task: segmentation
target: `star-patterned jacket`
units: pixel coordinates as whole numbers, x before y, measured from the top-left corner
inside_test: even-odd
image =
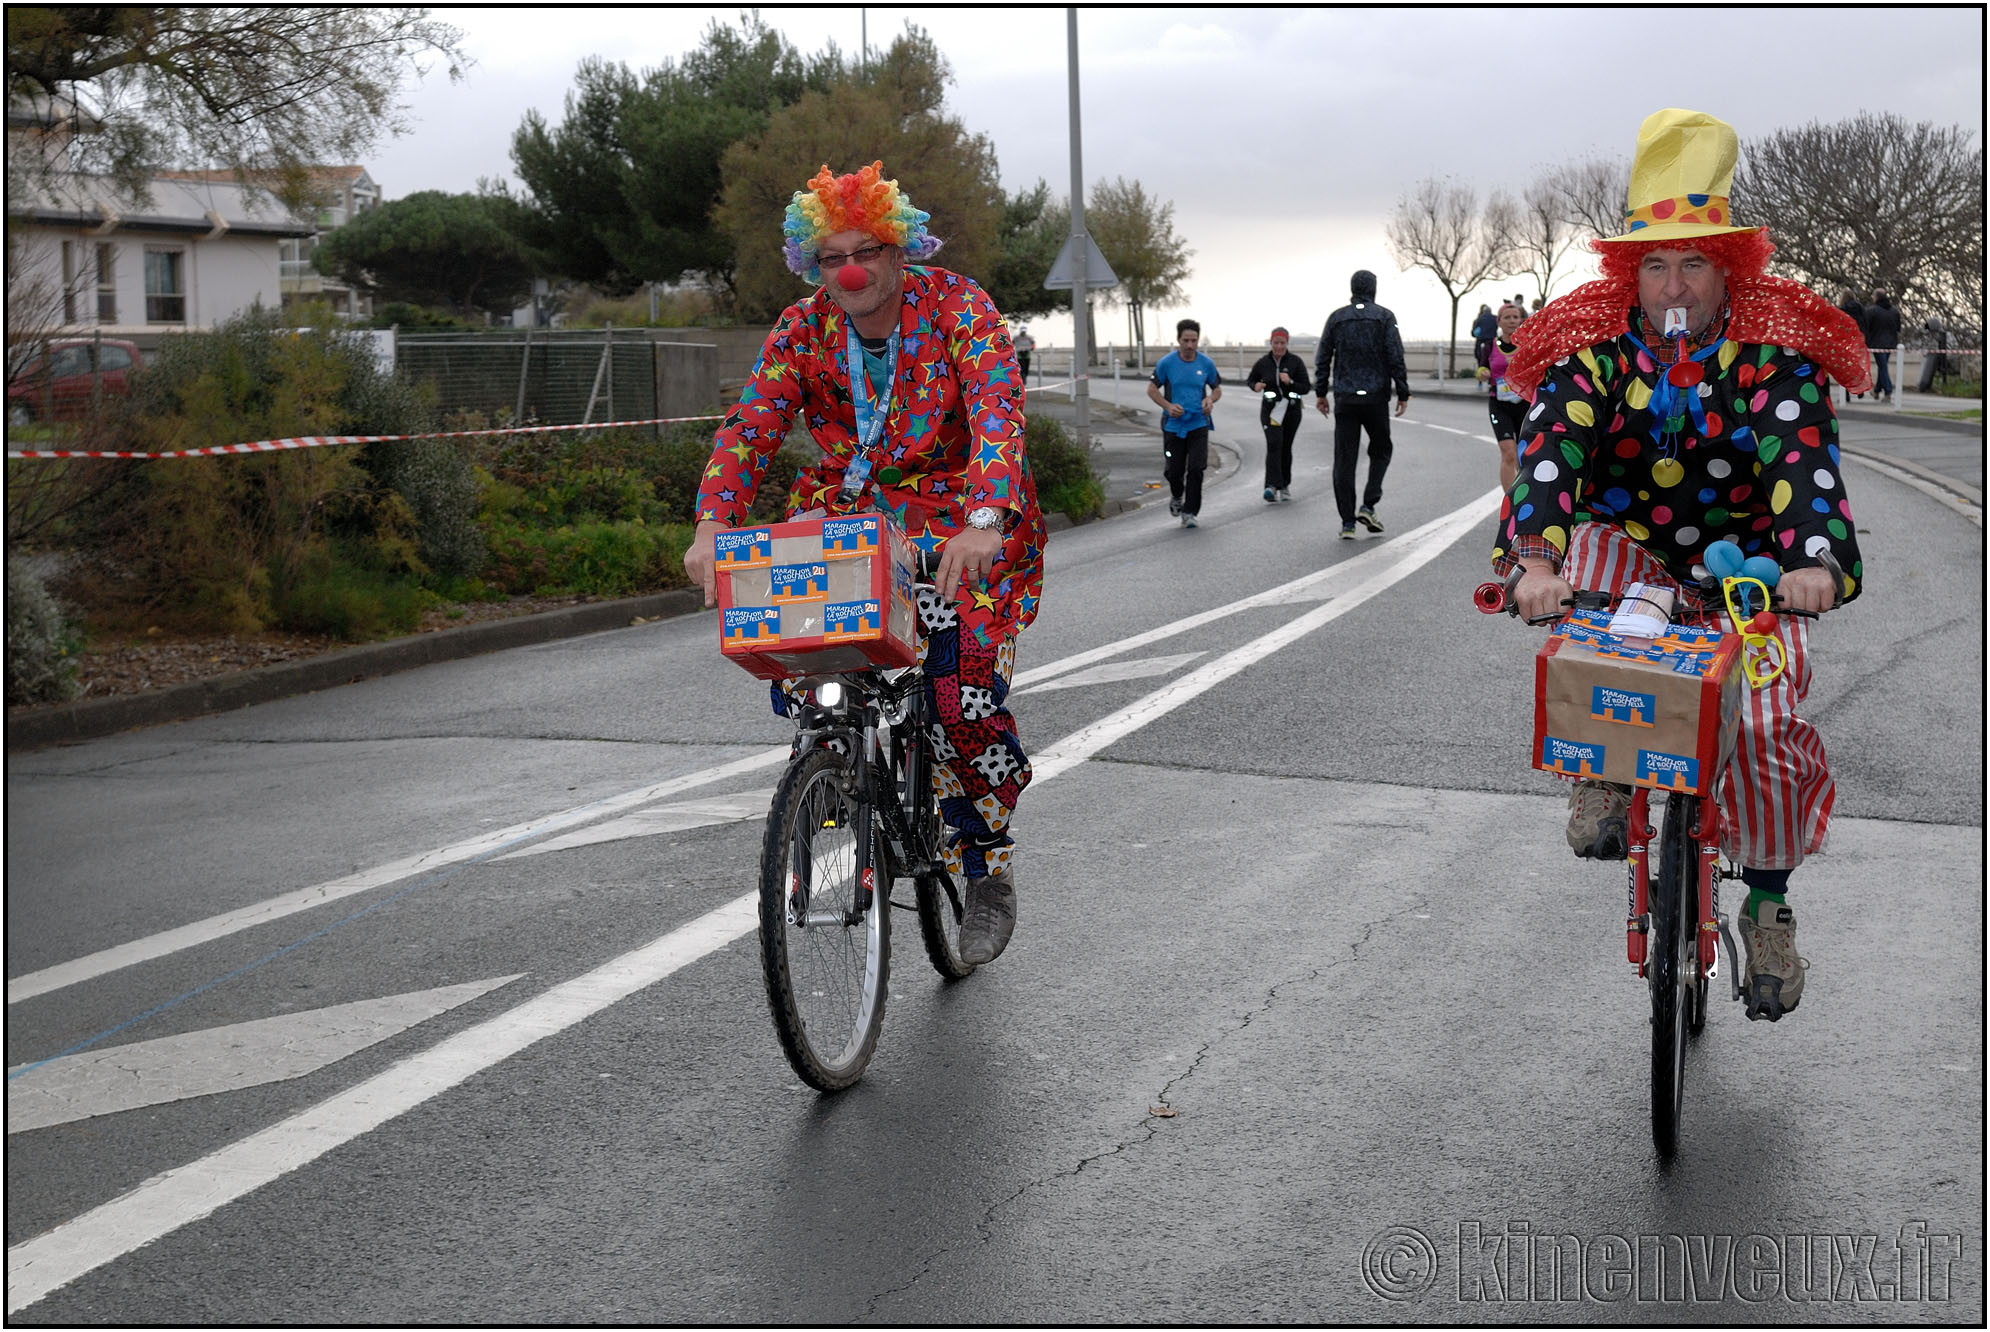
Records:
[[[1818,565],[1817,551],[1828,548],[1850,579],[1847,601],[1863,588],[1863,567],[1839,465],[1838,423],[1815,366],[1795,349],[1726,340],[1698,370],[1700,381],[1675,393],[1678,404],[1666,423],[1654,416],[1655,391],[1668,371],[1626,334],[1577,352],[1549,369],[1521,426],[1519,472],[1502,506],[1494,552],[1495,567],[1504,574],[1521,555],[1546,558],[1559,570],[1574,524],[1592,520],[1620,526],[1684,583],[1710,543],[1726,537],[1748,554],[1771,555],[1784,570]],[[1685,395],[1699,399],[1695,412]]]
[[[900,355],[889,417],[861,508],[874,506],[898,518],[916,548],[933,555],[977,507],[1009,510],[1005,544],[988,580],[971,589],[961,608],[963,623],[987,642],[1012,634],[1033,620],[1041,593],[1042,553],[1048,537],[1024,447],[1023,389],[1004,320],[975,281],[943,269],[911,265],[904,270]],[[840,485],[856,446],[855,415],[847,371],[849,320],[821,290],[785,310],[766,340],[740,402],[720,426],[697,501],[696,520],[741,523],[773,457],[798,419],[822,450],[822,459],[795,476],[787,513],[848,510]]]

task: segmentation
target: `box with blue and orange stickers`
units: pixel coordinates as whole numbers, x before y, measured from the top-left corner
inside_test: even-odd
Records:
[[[1624,638],[1608,633],[1608,612],[1575,612],[1556,629],[1537,655],[1534,766],[1545,771],[1667,791],[1709,795],[1736,740],[1746,684],[1740,668],[1740,637],[1674,625],[1657,639]]]
[[[726,553],[718,562],[721,651],[757,676],[770,679],[910,664],[918,658],[912,548],[902,529],[879,513],[848,517],[806,519],[719,534],[715,549]]]

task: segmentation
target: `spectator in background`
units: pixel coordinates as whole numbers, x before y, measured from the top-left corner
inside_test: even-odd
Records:
[[[1890,376],[1890,356],[1899,346],[1901,320],[1887,293],[1880,291],[1874,293],[1871,305],[1867,308],[1865,330],[1866,340],[1875,362],[1875,395],[1889,404],[1893,401],[1894,386]]]
[[[1479,313],[1475,318],[1470,330],[1475,343],[1475,361],[1481,369],[1487,366],[1491,348],[1499,333],[1498,318],[1487,304],[1482,303]]]
[[[1019,365],[1021,378],[1026,386],[1029,377],[1031,358],[1034,348],[1034,340],[1025,325],[1020,327],[1011,342]]]
[[[1517,438],[1528,404],[1526,399],[1503,381],[1509,358],[1517,350],[1512,338],[1526,317],[1518,305],[1509,303],[1502,306],[1498,315],[1498,338],[1490,354],[1488,364],[1479,371],[1480,379],[1490,384],[1489,416],[1499,455],[1499,474],[1502,491],[1511,490],[1518,469]]]
[[[1302,359],[1288,352],[1289,333],[1281,326],[1271,331],[1269,354],[1259,359],[1249,373],[1250,388],[1261,395],[1261,424],[1265,433],[1267,453],[1263,496],[1266,502],[1290,501],[1292,444],[1303,414],[1303,396],[1312,389]]]
[[[1866,333],[1867,319],[1866,308],[1855,292],[1847,289],[1839,306],[1840,310],[1850,316],[1859,329],[1862,336]],[[1853,395],[1848,388],[1846,397],[1848,402],[1855,396],[1863,397],[1863,394]]]
[[[1162,357],[1156,366],[1146,394],[1163,409],[1164,474],[1171,491],[1170,514],[1179,518],[1184,529],[1197,527],[1203,479],[1207,464],[1211,409],[1221,395],[1221,379],[1213,360],[1199,352],[1200,325],[1191,318],[1177,323],[1178,351]]]
[[[1331,314],[1323,330],[1316,355],[1314,386],[1318,411],[1330,416],[1329,391],[1342,414],[1335,427],[1333,481],[1341,522],[1341,539],[1353,540],[1357,521],[1374,534],[1384,529],[1374,511],[1382,496],[1382,481],[1393,453],[1386,400],[1392,379],[1396,390],[1395,416],[1403,415],[1410,393],[1402,343],[1394,313],[1375,303],[1376,277],[1371,271],[1358,270],[1351,277],[1352,302]],[[1363,427],[1369,436],[1369,471],[1360,510],[1355,509],[1355,479]]]

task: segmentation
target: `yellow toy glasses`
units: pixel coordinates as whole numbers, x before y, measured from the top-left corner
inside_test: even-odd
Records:
[[[1783,646],[1776,634],[1775,616],[1770,606],[1770,589],[1760,578],[1734,575],[1722,580],[1723,595],[1727,611],[1736,631],[1743,639],[1742,667],[1753,689],[1761,689],[1776,680],[1786,669],[1786,661]]]

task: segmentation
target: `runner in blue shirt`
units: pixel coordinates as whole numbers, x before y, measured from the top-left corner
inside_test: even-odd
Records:
[[[1203,476],[1207,465],[1209,429],[1212,423],[1209,409],[1221,398],[1221,378],[1214,361],[1199,352],[1200,326],[1194,319],[1182,319],[1177,326],[1179,352],[1163,357],[1156,367],[1147,392],[1150,399],[1163,408],[1164,473],[1171,491],[1170,515],[1179,517],[1185,529],[1197,526]]]

